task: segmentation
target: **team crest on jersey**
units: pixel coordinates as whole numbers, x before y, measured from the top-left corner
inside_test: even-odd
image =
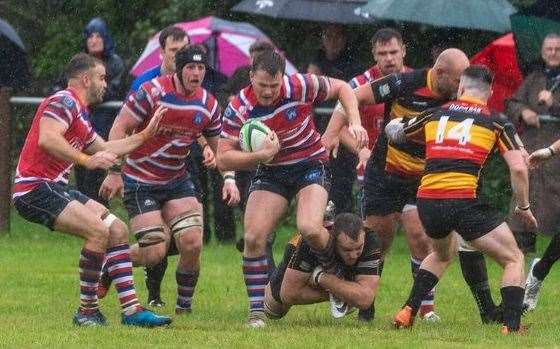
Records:
[[[388,84],[384,84],[379,87],[379,93],[381,97],[383,97],[387,96],[390,92],[390,88]]]
[[[195,125],[200,125],[203,121],[203,114],[201,112],[197,112],[193,117],[192,120]]]
[[[139,101],[141,101],[145,99],[146,97],[146,91],[142,88],[140,88],[136,93],[136,99]]]
[[[235,113],[234,112],[231,107],[228,106],[225,111],[224,114],[224,116],[228,119],[232,119]]]
[[[75,103],[73,99],[67,96],[64,96],[62,100],[63,105],[70,109],[74,107],[75,105]]]
[[[293,121],[297,116],[297,112],[296,107],[291,107],[293,108],[288,109],[285,115],[286,120],[291,121]]]

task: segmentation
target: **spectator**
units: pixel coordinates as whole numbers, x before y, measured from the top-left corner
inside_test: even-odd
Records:
[[[506,114],[524,130],[520,136],[528,152],[534,151],[540,148],[546,147],[557,139],[560,132],[560,85],[560,34],[552,33],[546,36],[542,43],[541,54],[544,63],[529,74],[513,97],[506,101]],[[560,231],[560,220],[558,216],[560,197],[560,176],[557,170],[560,166],[560,158],[554,158],[549,161],[549,164],[530,173],[530,201],[539,223],[539,232],[548,235],[552,235]],[[511,209],[509,220],[512,229],[520,247],[524,253],[535,252],[536,232],[527,232],[522,223],[515,216]],[[548,115],[552,118],[551,122],[547,122],[546,127],[542,127],[540,117],[542,115]]]
[[[347,37],[345,28],[339,25],[329,24],[321,31],[321,47],[312,61],[308,65],[307,72],[319,75],[324,75],[343,80],[348,81],[363,71],[361,66],[353,57],[347,45]],[[329,195],[329,199],[335,203],[336,209],[336,213],[352,212],[354,200],[352,198],[353,183],[356,176],[356,172],[355,168],[357,163],[354,155],[344,147],[340,147],[337,158],[331,161],[332,181],[331,189]],[[315,123],[320,133],[323,133],[328,122],[328,117],[321,115],[315,115]],[[319,107],[334,107],[333,101],[316,105]]]
[[[125,69],[122,59],[114,52],[115,46],[106,23],[102,18],[96,17],[91,20],[84,29],[84,51],[90,55],[94,56],[104,62],[106,69],[107,88],[102,102],[114,100],[122,100],[124,96],[121,82]],[[98,195],[99,189],[105,176],[105,171],[97,169],[92,171],[81,166],[75,166],[76,188],[89,197],[107,206],[107,202]],[[103,139],[107,139],[110,129],[117,114],[118,110],[113,108],[99,106],[94,108],[90,120],[94,129]]]

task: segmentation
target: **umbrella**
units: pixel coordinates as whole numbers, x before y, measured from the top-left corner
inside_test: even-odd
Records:
[[[345,24],[359,24],[370,23],[373,21],[366,16],[357,16],[360,12],[359,6],[365,5],[368,0],[244,0],[232,8],[233,11],[265,16],[275,18],[293,19],[311,21]]]
[[[360,11],[378,19],[413,22],[427,24],[442,27],[451,27],[482,30],[498,32],[506,32],[510,30],[509,16],[517,11],[507,0],[387,0],[370,0]]]
[[[517,14],[511,16],[511,25],[517,47],[517,51],[520,68],[526,74],[534,64],[542,62],[540,53],[542,41],[546,35],[552,32],[560,33],[560,3],[556,0],[538,0],[535,4]]]
[[[492,88],[492,95],[488,102],[489,109],[499,112],[503,112],[505,99],[509,98],[515,93],[522,82],[522,76],[517,63],[517,58],[515,50],[515,44],[512,32],[499,38],[492,42],[471,58],[471,64],[481,64],[486,66],[492,70],[494,74],[494,80]]]
[[[14,29],[5,21],[0,18],[0,68],[0,86],[5,86],[15,88],[28,86],[30,78],[27,63],[24,44]]]
[[[230,78],[237,68],[250,64],[249,47],[256,41],[260,40],[271,41],[268,37],[256,27],[248,23],[227,21],[214,17],[208,17],[190,22],[182,22],[174,25],[185,30],[190,37],[193,43],[203,43],[209,48],[209,60],[212,67],[217,71]],[[159,50],[158,33],[149,41],[141,56],[132,68],[131,72],[135,77],[147,70],[162,63]],[[295,68],[291,63],[287,61],[286,68],[286,73],[291,74],[297,72]]]

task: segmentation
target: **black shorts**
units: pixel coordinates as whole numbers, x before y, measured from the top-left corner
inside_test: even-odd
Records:
[[[300,190],[307,186],[314,184],[318,184],[325,188],[328,193],[330,189],[330,172],[324,163],[317,161],[313,161],[282,166],[268,166],[260,165],[257,170],[251,182],[249,190],[249,194],[254,191],[263,190],[275,193],[281,195],[289,201],[295,197]]]
[[[371,216],[385,216],[394,213],[401,213],[406,205],[416,205],[416,195],[419,183],[419,180],[413,179],[403,179],[386,173],[382,170],[376,168],[372,161],[369,161],[365,171],[362,204],[362,213],[364,217]]]
[[[161,210],[164,204],[169,201],[189,197],[197,197],[197,192],[195,186],[188,175],[171,181],[165,184],[148,184],[137,181],[124,176],[124,198],[123,203],[128,212],[130,218],[148,212]]]
[[[51,182],[44,182],[34,189],[24,195],[14,198],[13,202],[16,209],[21,216],[27,220],[47,227],[54,231],[54,224],[56,219],[68,204],[68,203],[75,199],[84,205],[90,198],[78,191],[70,189],[67,185],[61,183]]]
[[[482,237],[503,223],[503,219],[495,209],[477,199],[419,199],[417,205],[420,218],[423,225],[428,236],[434,239],[440,239],[446,237],[450,232],[455,231],[461,235],[465,241],[470,241]]]

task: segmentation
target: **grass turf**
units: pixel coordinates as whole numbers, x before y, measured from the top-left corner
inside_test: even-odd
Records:
[[[545,283],[537,310],[522,320],[532,325],[528,335],[501,337],[498,324],[482,326],[472,297],[461,276],[458,263],[454,263],[439,285],[436,298],[436,308],[443,321],[437,324],[430,324],[417,321],[413,329],[396,331],[390,325],[391,318],[407,297],[411,284],[409,256],[402,236],[398,237],[387,260],[376,304],[376,319],[370,324],[357,323],[355,313],[340,321],[331,319],[327,304],[294,307],[284,319],[270,323],[266,329],[250,331],[243,326],[246,318],[247,299],[241,273],[240,255],[232,245],[211,244],[204,249],[202,260],[202,271],[196,291],[192,314],[174,318],[174,322],[170,328],[151,329],[131,328],[120,325],[120,314],[114,289],[100,304],[110,323],[106,328],[77,328],[70,322],[78,304],[77,264],[81,243],[80,239],[55,233],[14,216],[12,222],[12,232],[0,238],[0,346],[10,348],[54,348],[67,347],[96,348],[159,348],[185,346],[196,348],[363,348],[428,347],[432,348],[467,347],[557,347],[560,340],[557,294],[560,283],[554,268]],[[175,257],[171,257],[162,292],[167,305],[158,312],[172,315],[176,291],[174,276]],[[488,261],[490,278],[495,300],[499,300],[499,282],[500,270],[495,263]],[[277,262],[293,228],[285,226],[280,230],[275,251]],[[147,296],[142,269],[136,268],[134,273],[140,299],[143,303]],[[539,245],[539,252],[543,250],[547,241],[543,240]]]

